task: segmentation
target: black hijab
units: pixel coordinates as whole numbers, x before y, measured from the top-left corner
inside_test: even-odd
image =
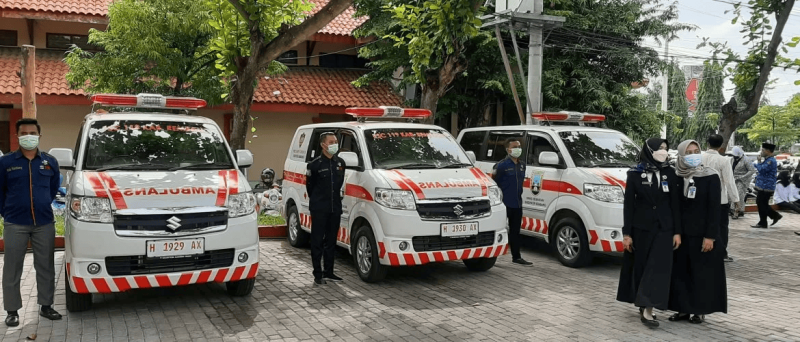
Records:
[[[669,149],[669,144],[667,140],[660,138],[649,138],[642,148],[638,157],[639,167],[640,168],[646,171],[654,172],[659,171],[669,166],[668,161],[658,162],[653,158],[653,152],[659,150],[662,143],[666,143]]]
[[[797,188],[800,189],[800,172],[797,172],[793,174],[792,181]]]
[[[777,177],[778,183],[785,187],[789,186],[791,182],[791,179],[789,171],[781,171]]]

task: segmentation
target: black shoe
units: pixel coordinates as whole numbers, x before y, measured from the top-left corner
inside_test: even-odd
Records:
[[[6,317],[5,322],[5,324],[9,327],[15,327],[19,325],[19,316],[17,315],[10,314]]]
[[[768,228],[765,224],[761,225],[763,224],[757,224],[755,225],[751,225],[752,228],[757,228],[766,229]]]
[[[782,220],[782,215],[780,215],[775,219],[773,220],[771,225],[774,226],[781,218]]]
[[[325,280],[322,278],[315,278],[314,281],[314,285],[317,286],[323,285],[327,284]]]
[[[659,322],[655,319],[647,320],[643,315],[643,311],[645,310],[640,310],[640,314],[641,322],[646,326],[650,328],[655,328],[659,326]]]
[[[695,324],[699,324],[704,322],[704,315],[694,315],[688,320],[692,323]]]
[[[727,257],[726,257],[722,260],[725,262],[732,262],[735,260],[729,256]]]
[[[652,316],[654,320],[658,318],[657,317],[655,313],[651,313],[653,314],[650,316]],[[643,314],[644,310],[644,308],[642,307],[640,307],[640,314]]]
[[[796,231],[794,232],[796,235],[800,235],[800,231]]]
[[[676,313],[668,318],[669,320],[674,322],[676,321],[689,320],[690,318],[690,314],[678,313]]]
[[[331,273],[331,274],[324,275],[323,278],[328,280],[335,281],[343,281],[343,278],[337,276]]]
[[[40,315],[41,316],[51,320],[58,320],[62,319],[62,315],[60,314],[51,307],[42,307],[39,313]]]
[[[532,262],[529,262],[521,258],[517,258],[519,259],[513,259],[512,262],[518,264],[527,266],[532,265]]]

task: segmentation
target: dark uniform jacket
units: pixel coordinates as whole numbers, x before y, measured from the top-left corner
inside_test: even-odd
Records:
[[[58,163],[54,157],[41,151],[31,160],[27,159],[19,150],[0,157],[0,213],[7,222],[22,225],[32,225],[39,226],[55,222],[51,206],[60,185],[60,176]]]
[[[341,192],[344,181],[345,170],[344,168],[345,164],[343,160],[336,156],[330,159],[323,154],[313,160],[307,164],[306,181],[306,187],[309,197],[309,211],[314,212],[342,213],[342,201]]]
[[[503,193],[503,201],[505,206],[509,208],[522,208],[522,199],[523,185],[525,178],[525,166],[521,159],[515,164],[509,156],[494,165],[494,179]]]
[[[679,207],[682,188],[678,187],[679,178],[675,173],[674,169],[668,167],[661,170],[659,175],[653,174],[649,185],[644,168],[634,168],[628,171],[624,198],[623,223],[623,235],[631,235],[632,230],[640,230],[649,231],[657,228],[663,231],[670,231],[674,234],[681,234],[681,225]],[[663,192],[661,184],[665,179],[668,183],[669,192]]]
[[[720,227],[719,203],[721,198],[721,183],[718,175],[711,175],[698,178],[693,178],[696,194],[694,199],[690,199],[682,196],[680,211],[682,218],[683,235],[693,237],[702,237],[712,239],[717,239]],[[683,190],[683,182],[689,182],[681,177],[678,184]]]

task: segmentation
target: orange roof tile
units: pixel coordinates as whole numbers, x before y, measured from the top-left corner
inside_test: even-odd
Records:
[[[389,84],[376,82],[369,86],[358,89],[349,84],[364,74],[365,70],[333,69],[314,67],[296,67],[279,76],[267,78],[261,78],[254,97],[255,102],[287,104],[335,106],[361,106],[402,105],[402,99],[393,92]],[[84,91],[70,89],[65,76],[69,68],[62,62],[64,51],[37,49],[36,54],[36,95],[85,95]],[[20,68],[20,48],[12,48],[0,47],[0,95],[12,95],[21,94],[20,82],[16,73]],[[280,92],[279,96],[274,95],[275,90]]]
[[[318,33],[347,36],[351,36],[353,31],[361,25],[367,20],[367,17],[360,17],[356,18],[354,17],[355,9],[351,6],[327,25],[321,29]],[[315,6],[310,13],[315,14],[327,4],[329,0],[307,0]]]
[[[106,16],[109,4],[114,0],[0,0],[0,8],[5,8],[21,10],[50,12],[57,13],[65,13]]]

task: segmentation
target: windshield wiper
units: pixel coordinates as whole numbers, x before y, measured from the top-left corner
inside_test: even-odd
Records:
[[[204,169],[207,168],[233,168],[232,164],[209,163],[195,163],[197,164],[192,164],[188,165],[175,167],[168,169],[168,171],[174,171],[187,169],[198,168]]]
[[[145,163],[133,163],[123,164],[105,167],[95,169],[95,171],[102,172],[100,171],[115,170],[134,168],[137,168],[141,166],[153,166],[153,164],[149,162]]]
[[[457,168],[468,167],[472,166],[472,164],[466,163],[452,163],[454,164],[450,164],[438,167],[439,169],[450,168]]]
[[[587,166],[592,168],[599,167],[628,167],[628,168],[632,167],[632,164],[628,164],[620,162],[607,162],[603,163],[600,163]]]
[[[395,166],[387,168],[386,169],[422,169],[437,168],[436,165],[431,164],[427,163],[409,163],[405,164],[402,164]]]

